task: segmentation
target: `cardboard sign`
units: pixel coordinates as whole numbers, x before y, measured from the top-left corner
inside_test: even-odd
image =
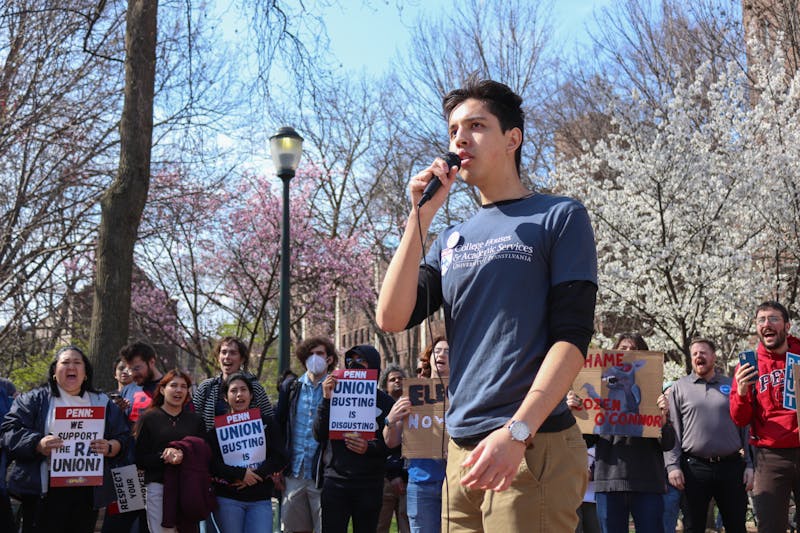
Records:
[[[259,467],[266,459],[267,444],[261,414],[259,408],[252,408],[247,411],[215,416],[215,429],[223,460],[226,465],[254,469]]]
[[[374,440],[377,427],[376,418],[380,412],[376,405],[378,371],[374,369],[337,369],[331,373],[338,381],[332,395],[331,402],[329,426],[329,438],[333,440],[339,440],[344,439],[346,433],[357,433],[366,440]]]
[[[590,350],[583,367],[573,383],[573,390],[582,400],[581,408],[572,410],[583,433],[648,437],[659,437],[664,420],[657,405],[657,399],[662,389],[664,356],[662,352]]]
[[[797,406],[796,395],[795,382],[793,370],[794,367],[800,365],[800,355],[789,352],[786,353],[785,372],[785,376],[783,400],[783,407],[791,410],[795,410]]]
[[[111,473],[116,495],[118,511],[121,513],[145,509],[145,493],[143,476],[143,472],[137,470],[136,465],[128,465],[123,467],[111,469]]]
[[[85,407],[56,407],[51,432],[63,440],[64,444],[61,448],[52,451],[50,459],[50,486],[55,487],[88,486],[102,486],[103,476],[104,456],[91,452],[90,441],[103,438],[105,422],[105,407],[87,406]]]
[[[405,458],[429,458],[440,459],[446,457],[447,444],[449,437],[446,430],[445,415],[448,406],[447,395],[448,379],[408,378],[404,380],[404,395],[408,397],[411,403],[411,413],[404,421],[402,440],[402,453]]]

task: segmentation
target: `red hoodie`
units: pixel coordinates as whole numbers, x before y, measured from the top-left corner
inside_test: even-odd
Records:
[[[800,437],[798,437],[798,421],[796,411],[783,408],[783,400],[786,356],[772,353],[759,343],[757,349],[757,357],[759,376],[754,387],[757,393],[754,401],[752,388],[744,398],[737,393],[737,380],[732,380],[732,390],[730,396],[730,414],[736,425],[743,427],[750,424],[750,442],[753,446],[772,448],[791,448],[800,447]],[[800,354],[800,339],[787,335],[788,351],[795,354]]]

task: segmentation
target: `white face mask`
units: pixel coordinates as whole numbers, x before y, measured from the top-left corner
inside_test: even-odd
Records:
[[[309,372],[316,376],[323,374],[327,369],[327,363],[325,359],[321,356],[316,354],[312,354],[306,361],[306,367]]]

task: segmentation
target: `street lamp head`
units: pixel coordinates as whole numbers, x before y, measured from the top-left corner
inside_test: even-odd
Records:
[[[287,176],[292,177],[297,169],[302,153],[302,147],[303,139],[292,127],[286,126],[282,126],[270,139],[270,146],[271,156],[276,169],[276,173],[281,177]]]

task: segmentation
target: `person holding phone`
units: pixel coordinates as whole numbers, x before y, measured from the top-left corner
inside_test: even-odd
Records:
[[[787,531],[788,525],[789,500],[791,492],[800,495],[800,442],[796,412],[783,406],[787,352],[800,353],[800,339],[788,334],[791,326],[787,309],[776,301],[766,301],[758,306],[755,321],[756,331],[759,341],[756,351],[757,357],[757,369],[748,363],[737,366],[730,396],[730,416],[739,427],[750,426],[750,443],[754,448],[755,470],[753,496],[759,532]]]

